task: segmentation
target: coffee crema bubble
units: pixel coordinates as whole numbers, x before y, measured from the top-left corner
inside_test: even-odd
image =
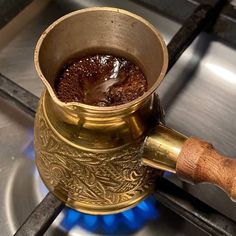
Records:
[[[71,102],[77,102],[97,106],[111,106],[124,104],[133,100],[141,96],[146,92],[148,87],[147,80],[143,72],[139,66],[131,61],[124,58],[111,55],[97,54],[95,55],[91,55],[79,58],[70,59],[62,68],[55,82],[54,88],[57,96],[61,101],[66,103]]]

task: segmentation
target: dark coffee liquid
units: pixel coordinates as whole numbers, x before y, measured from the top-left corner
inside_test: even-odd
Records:
[[[64,102],[79,102],[91,105],[100,106],[108,106],[124,104],[133,100],[143,95],[146,90],[147,92],[147,81],[144,74],[140,68],[140,67],[124,58],[108,55],[97,54],[97,55],[88,56],[68,61],[62,70],[55,82],[55,90],[59,99]]]

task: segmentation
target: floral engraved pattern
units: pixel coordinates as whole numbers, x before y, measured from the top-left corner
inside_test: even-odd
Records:
[[[42,108],[42,102],[40,102],[40,106],[37,113],[35,123],[35,139],[36,163],[39,171],[46,185],[51,191],[63,193],[65,197],[64,201],[70,200],[76,202],[77,206],[80,204],[89,204],[90,207],[112,206],[122,204],[129,201],[134,203],[136,199],[141,198],[152,192],[155,186],[156,178],[160,173],[148,167],[141,166],[138,156],[140,148],[140,143],[131,144],[126,147],[116,151],[100,153],[83,151],[61,140],[51,129],[45,120]]]

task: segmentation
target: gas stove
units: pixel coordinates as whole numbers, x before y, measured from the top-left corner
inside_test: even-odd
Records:
[[[13,235],[28,217],[27,227],[32,226],[27,232],[19,231],[18,235],[42,235],[43,228],[48,228],[45,235],[172,235],[232,235],[236,234],[236,204],[232,202],[224,192],[216,187],[206,184],[194,186],[184,183],[168,172],[160,182],[160,191],[131,209],[115,215],[93,216],[81,213],[65,207],[62,203],[49,194],[42,182],[36,169],[34,161],[33,136],[33,119],[39,96],[43,92],[43,87],[35,71],[33,61],[33,52],[38,38],[45,28],[52,22],[70,11],[87,7],[98,6],[109,6],[122,8],[140,15],[155,25],[162,34],[167,44],[180,28],[185,18],[190,16],[197,2],[184,0],[179,1],[179,6],[173,1],[138,1],[78,0],[60,1],[36,0],[34,1],[22,1],[14,6],[14,10],[10,11],[11,6],[5,1],[5,10],[11,12],[2,21],[9,19],[18,12],[17,16],[10,20],[0,31],[0,145],[1,149],[0,162],[0,217],[1,235]],[[160,97],[166,112],[166,124],[188,135],[198,136],[210,142],[227,156],[236,156],[236,126],[235,122],[236,112],[236,71],[235,62],[236,32],[234,0],[223,9],[220,17],[214,25],[210,32],[201,32],[173,66],[157,91]],[[45,221],[40,227],[40,220]],[[215,2],[210,0],[206,3]],[[196,1],[201,3],[205,1]]]

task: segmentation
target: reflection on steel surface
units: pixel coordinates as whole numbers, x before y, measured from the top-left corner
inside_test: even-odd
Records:
[[[207,64],[205,65],[207,69],[211,70],[211,72],[225,80],[225,82],[233,84],[236,84],[236,74],[234,73],[229,69],[227,69],[227,68],[220,65],[215,64],[210,62],[207,62],[209,63],[205,63]]]

